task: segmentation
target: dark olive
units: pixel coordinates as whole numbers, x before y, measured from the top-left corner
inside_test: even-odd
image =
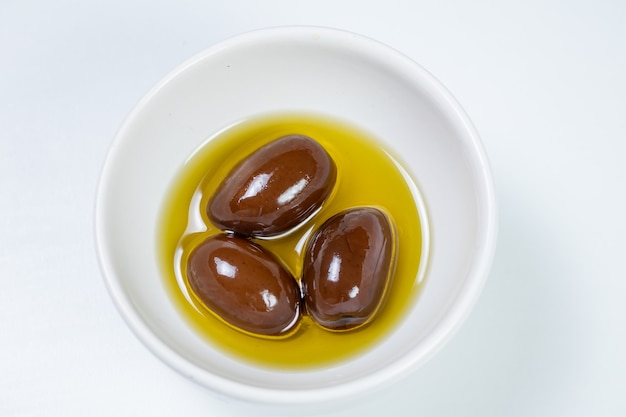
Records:
[[[188,281],[192,290],[207,308],[230,325],[244,332],[267,336],[278,336],[286,334],[296,326],[300,317],[300,291],[297,282],[275,257],[258,245],[244,238],[222,234],[209,238],[194,249],[189,258],[187,268]]]
[[[395,237],[394,228],[388,217],[380,210],[373,208],[358,208],[345,211],[330,218],[313,235],[306,250],[303,268],[302,287],[307,311],[322,327],[333,330],[341,330],[350,329],[368,323],[379,310],[385,298],[395,266]]]
[[[289,135],[276,140],[258,149],[236,165],[221,183],[207,205],[207,214],[212,223],[224,230],[248,236],[263,237],[279,235],[299,225],[318,209],[331,193],[336,180],[336,165],[326,151],[316,142],[307,136],[297,135]]]

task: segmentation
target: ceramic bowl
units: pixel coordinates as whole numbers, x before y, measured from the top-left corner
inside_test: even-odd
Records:
[[[134,108],[115,137],[105,162],[97,195],[95,227],[97,248],[104,279],[114,303],[132,330],[151,352],[180,373],[222,396],[250,403],[285,404],[321,404],[362,395],[413,372],[439,350],[464,321],[478,297],[488,275],[496,242],[497,212],[490,168],[478,135],[464,111],[450,93],[425,69],[395,50],[369,38],[339,30],[313,27],[285,27],[255,31],[221,42],[185,62],[156,85]],[[414,181],[425,219],[425,283],[421,293],[399,324],[382,342],[360,355],[331,366],[300,370],[278,370],[245,363],[210,345],[191,328],[172,301],[163,284],[156,247],[159,212],[173,177],[206,139],[227,126],[255,115],[290,111],[327,114],[358,126],[376,136],[387,150],[401,157],[403,166]]]

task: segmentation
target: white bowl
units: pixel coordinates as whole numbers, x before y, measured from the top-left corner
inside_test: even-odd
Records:
[[[227,40],[197,55],[167,76],[131,112],[113,143],[103,169],[96,206],[96,235],[98,252],[107,287],[119,311],[136,335],[154,354],[182,374],[224,396],[254,403],[285,404],[320,404],[353,397],[394,381],[416,369],[441,348],[465,319],[481,291],[488,274],[496,242],[497,213],[491,174],[481,142],[469,119],[450,93],[429,73],[401,53],[370,39],[334,29],[310,27],[287,27],[256,31]],[[158,214],[169,184],[185,161],[207,137],[234,122],[255,115],[283,111],[300,111],[329,114],[364,128],[385,142],[384,146],[401,157],[422,194],[429,219],[429,255],[426,282],[420,296],[394,332],[367,353],[334,366],[294,371],[267,369],[238,361],[214,348],[192,330],[171,301],[161,280],[156,248]]]

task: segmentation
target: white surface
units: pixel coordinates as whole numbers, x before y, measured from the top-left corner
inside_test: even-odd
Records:
[[[96,241],[108,287],[120,311],[137,335],[152,351],[179,372],[221,394],[259,403],[317,406],[321,403],[369,395],[374,388],[385,386],[414,370],[437,352],[466,319],[484,285],[494,255],[497,221],[493,183],[482,145],[463,111],[443,86],[412,61],[381,44],[349,32],[308,26],[275,28],[249,32],[209,48],[177,68],[153,89],[135,108],[116,137],[104,167],[96,204]],[[384,342],[359,357],[335,366],[310,369],[271,370],[233,360],[191,331],[173,304],[160,279],[156,229],[163,202],[173,178],[194,151],[211,136],[236,122],[274,112],[291,112],[295,110],[326,115],[355,124],[385,143],[385,149],[402,161],[420,187],[413,185],[423,233],[423,250],[417,281],[428,271],[417,303]],[[189,231],[205,231],[205,225]]]
[[[284,24],[312,24],[338,27],[376,38],[406,53],[437,76],[464,106],[482,137],[494,171],[500,208],[499,243],[490,279],[472,315],[454,339],[435,358],[408,379],[332,416],[426,415],[465,416],[610,416],[626,414],[626,302],[625,244],[626,116],[626,3],[619,1],[476,2],[324,1],[311,2],[261,1],[100,2],[91,4],[77,1],[35,2],[7,0],[0,7],[0,377],[0,416],[136,415],[241,416],[251,412],[216,399],[201,388],[179,376],[146,351],[123,322],[106,293],[96,261],[93,239],[93,207],[97,180],[108,146],[127,113],[152,85],[182,61],[219,40],[253,29]]]

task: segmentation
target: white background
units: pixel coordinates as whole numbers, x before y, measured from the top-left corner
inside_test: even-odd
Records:
[[[438,355],[409,378],[343,410],[331,410],[329,416],[626,416],[626,85],[626,3],[622,0],[584,1],[474,1],[262,0],[90,1],[66,0],[48,1],[0,0],[0,416],[238,416],[263,413],[220,401],[159,362],[130,332],[111,302],[102,281],[94,249],[93,208],[99,172],[112,139],[133,105],[163,76],[192,55],[225,38],[257,28],[298,24],[330,26],[373,37],[403,52],[432,72],[462,103],[481,135],[495,175],[500,213],[499,240],[492,271],[479,303],[459,333]]]

